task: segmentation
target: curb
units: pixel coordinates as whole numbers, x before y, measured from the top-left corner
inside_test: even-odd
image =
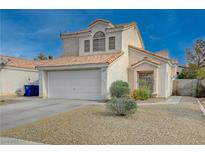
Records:
[[[203,114],[204,117],[205,115],[205,109],[200,102],[198,98],[196,98],[197,101],[199,105],[199,107]]]

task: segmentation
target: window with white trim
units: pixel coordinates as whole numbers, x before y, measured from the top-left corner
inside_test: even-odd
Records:
[[[105,34],[103,32],[99,31],[98,33],[97,31],[93,37],[93,52],[104,51],[105,51]]]
[[[90,52],[90,40],[84,40],[84,52]]]
[[[115,37],[109,37],[109,50],[114,50],[115,48]]]

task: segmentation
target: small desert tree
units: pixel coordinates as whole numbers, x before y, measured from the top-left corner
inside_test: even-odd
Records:
[[[197,40],[193,48],[191,48],[187,49],[187,59],[190,65],[191,64],[192,64],[196,65],[197,69],[205,68],[205,40]]]
[[[197,40],[193,47],[186,50],[187,59],[188,63],[188,67],[184,68],[179,75],[178,78],[183,79],[194,79],[199,78],[198,75],[202,76],[201,75],[201,73],[204,69],[205,71],[205,40]]]
[[[201,80],[205,79],[205,69],[201,68],[197,70],[197,78]]]
[[[189,64],[189,66],[185,68],[183,68],[181,72],[178,76],[178,79],[196,79],[197,77],[197,66],[194,64]]]
[[[187,58],[189,65],[189,67],[187,68],[189,72],[189,75],[191,71],[196,78],[197,78],[197,82],[196,95],[199,96],[200,94],[200,87],[199,80],[204,78],[205,76],[205,40],[197,40],[193,48],[187,49]]]
[[[35,58],[33,59],[36,60],[46,60],[53,59],[53,56],[49,55],[47,56],[43,53],[39,53],[39,55]]]

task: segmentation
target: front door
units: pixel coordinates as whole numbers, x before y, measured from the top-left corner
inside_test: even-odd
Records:
[[[147,89],[150,93],[151,95],[153,91],[154,80],[154,76],[153,74],[155,73],[151,72],[138,72],[138,78],[137,82],[138,84],[138,88],[143,88]]]

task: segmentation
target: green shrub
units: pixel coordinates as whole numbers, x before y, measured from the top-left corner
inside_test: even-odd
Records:
[[[107,110],[112,113],[116,114],[114,115],[124,116],[129,114],[133,114],[135,113],[137,109],[137,105],[135,101],[131,99],[126,98],[128,97],[124,97],[118,98],[115,97],[111,99],[107,104]]]
[[[204,97],[205,95],[205,89],[202,85],[201,81],[199,80],[197,80],[196,91],[195,89],[196,95],[196,97],[201,98],[199,97]]]
[[[140,88],[142,89],[136,89],[132,92],[131,97],[136,100],[148,100],[146,99],[150,98],[150,94],[148,90],[146,89]]]
[[[113,82],[110,88],[111,97],[118,97],[116,98],[127,96],[129,93],[129,86],[127,82],[124,82],[119,80],[114,82]]]

